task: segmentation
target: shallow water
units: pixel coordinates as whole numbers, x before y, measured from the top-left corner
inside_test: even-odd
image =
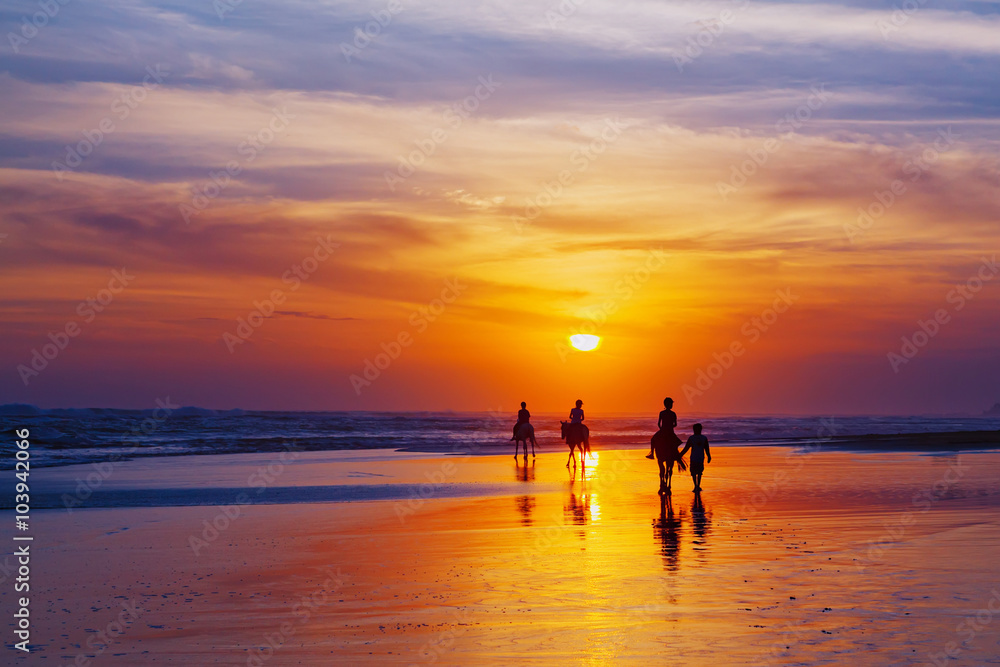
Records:
[[[229,454],[279,452],[292,443],[302,451],[332,451],[403,448],[446,453],[501,453],[507,450],[515,412],[452,413],[288,412],[218,412],[196,408],[166,410],[124,410],[102,409],[39,410],[30,406],[0,406],[0,428],[28,428],[31,432],[33,462],[35,467],[115,460],[115,456],[156,458],[192,454]],[[790,439],[807,440],[837,435],[850,435],[1000,430],[1000,416],[906,417],[840,416],[731,416],[681,413],[677,433],[690,433],[693,422],[704,421],[713,443],[756,443]],[[605,449],[647,445],[656,425],[657,408],[648,415],[611,415],[587,412],[594,444]],[[559,422],[566,414],[533,414],[532,419],[540,442],[560,449]],[[10,461],[0,461],[0,467],[12,467]]]

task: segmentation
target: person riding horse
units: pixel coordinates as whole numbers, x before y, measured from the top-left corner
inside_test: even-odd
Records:
[[[513,437],[510,439],[515,441],[515,452],[514,457],[517,458],[519,446],[522,442],[524,445],[524,454],[527,458],[527,445],[530,440],[532,447],[532,454],[534,457],[536,443],[533,426],[530,423],[530,414],[526,407],[526,403],[521,401],[521,408],[518,412],[518,420],[513,429]]]
[[[586,452],[589,452],[589,428],[583,422],[585,417],[582,407],[583,403],[582,400],[576,400],[576,407],[571,410],[569,416],[571,421],[567,422],[561,422],[562,428],[562,435],[570,449],[570,458],[573,458],[574,450],[578,444],[584,461],[585,461]]]
[[[510,440],[514,441],[517,437],[519,427],[524,423],[528,423],[530,420],[530,413],[526,408],[526,402],[522,401],[520,405],[521,407],[517,414],[517,421],[513,428],[513,434]]]
[[[650,452],[646,458],[653,458],[654,452],[658,464],[659,472],[659,492],[670,494],[674,463],[676,462],[679,470],[684,471],[687,467],[677,447],[683,443],[673,430],[677,425],[677,418],[672,409],[674,402],[670,397],[664,399],[664,410],[660,412],[658,423],[658,431],[651,437]]]

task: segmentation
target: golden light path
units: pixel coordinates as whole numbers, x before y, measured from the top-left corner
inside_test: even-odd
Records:
[[[583,351],[590,351],[594,350],[599,346],[601,339],[599,336],[587,334],[576,334],[569,337],[572,346],[578,350]]]

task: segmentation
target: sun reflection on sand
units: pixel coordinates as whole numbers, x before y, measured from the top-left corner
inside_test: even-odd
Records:
[[[204,508],[125,508],[96,513],[81,527],[77,515],[44,514],[55,554],[65,560],[96,552],[94,581],[150,575],[150,610],[174,631],[138,624],[122,639],[122,651],[151,650],[180,655],[194,665],[207,640],[202,625],[189,625],[193,608],[235,642],[252,647],[284,617],[316,591],[331,567],[340,571],[346,584],[314,609],[309,623],[295,625],[295,638],[282,649],[280,664],[329,664],[330,651],[350,664],[618,664],[660,664],[667,654],[679,664],[913,664],[961,637],[953,630],[960,619],[985,606],[999,576],[994,556],[1000,540],[1000,453],[970,454],[960,488],[926,512],[913,512],[912,496],[938,483],[950,463],[942,458],[903,454],[856,455],[829,451],[788,459],[789,449],[718,447],[702,494],[693,494],[689,476],[675,476],[672,497],[656,495],[656,467],[638,450],[604,450],[602,469],[590,464],[566,475],[564,448],[511,467],[509,455],[458,458],[456,483],[487,482],[496,492],[473,497],[433,497],[401,519],[396,500],[342,503],[254,505],[197,559],[185,556],[185,538],[204,517]],[[104,590],[92,583],[71,581],[68,569],[53,568],[46,595],[77,585],[83,591],[68,609],[82,614]],[[417,484],[443,460],[385,461],[377,469]],[[995,642],[962,649],[970,664],[982,664],[995,656]],[[869,546],[906,517],[905,531],[875,555]],[[778,471],[791,471],[755,505],[752,500]],[[185,581],[201,596],[188,603],[172,593]],[[60,637],[59,616],[38,621],[50,637]],[[87,639],[84,631],[64,628],[67,649]],[[148,558],[149,544],[170,539],[161,558]]]

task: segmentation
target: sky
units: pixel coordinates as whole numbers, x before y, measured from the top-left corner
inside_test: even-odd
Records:
[[[212,408],[335,410],[514,410],[522,399],[537,411],[565,411],[580,397],[589,414],[657,411],[664,396],[675,397],[678,412],[798,414],[978,414],[1000,400],[1000,276],[995,260],[1000,238],[1000,2],[601,2],[483,2],[383,0],[358,2],[7,0],[0,9],[0,400],[54,407],[155,407],[157,399]],[[578,352],[567,337],[582,332],[602,337],[597,351]]]

